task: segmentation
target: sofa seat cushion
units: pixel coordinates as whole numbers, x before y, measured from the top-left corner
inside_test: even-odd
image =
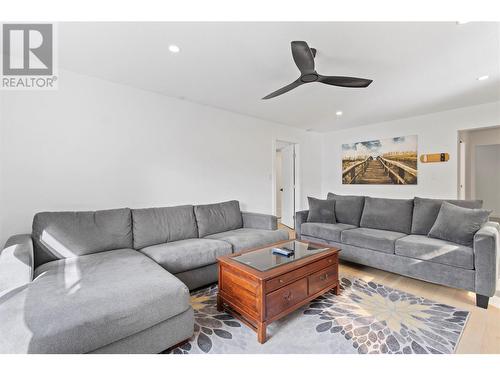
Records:
[[[189,309],[189,293],[187,287],[179,280],[143,254],[131,249],[120,249],[50,262],[36,268],[34,282],[0,297],[0,317],[2,324],[0,339],[0,348],[5,352],[30,353],[84,353],[89,352],[149,328]]]
[[[205,238],[214,239],[225,241],[231,244],[234,252],[240,251],[257,247],[268,245],[272,243],[289,239],[288,232],[280,229],[272,231],[259,229],[245,228],[238,229],[210,235]]]
[[[395,249],[395,241],[405,236],[405,233],[383,230],[367,228],[358,228],[354,229],[346,230],[341,233],[341,241],[346,244],[393,254]]]
[[[344,230],[357,228],[356,226],[347,224],[335,223],[337,224],[317,223],[305,223],[301,225],[301,234],[304,235],[330,241],[341,242],[341,234]]]
[[[174,274],[191,270],[212,264],[217,263],[217,257],[233,253],[231,244],[223,241],[208,239],[186,239],[147,247],[139,250],[152,259],[168,271]]]
[[[462,245],[447,241],[428,237],[421,235],[410,235],[397,240],[395,246],[395,253],[402,256],[458,267],[470,270],[474,268],[473,249]]]

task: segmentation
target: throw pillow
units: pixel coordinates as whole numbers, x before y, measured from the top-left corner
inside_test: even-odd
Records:
[[[309,211],[308,215],[307,222],[324,223],[329,223],[333,224],[336,223],[335,212],[335,200],[324,200],[308,197],[309,207]]]
[[[430,237],[441,239],[468,246],[472,246],[474,235],[488,219],[492,211],[488,210],[463,208],[447,202],[443,202],[435,222],[428,235]]]
[[[327,199],[331,199],[335,200],[335,216],[338,223],[350,224],[351,225],[359,226],[362,214],[365,201],[365,196],[357,196],[339,195],[332,193],[328,193]]]
[[[453,204],[460,207],[478,209],[482,208],[483,200],[448,200],[414,197],[414,205],[411,234],[427,235],[432,227],[437,217],[443,201]]]

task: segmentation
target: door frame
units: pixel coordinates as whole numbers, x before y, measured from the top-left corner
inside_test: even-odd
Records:
[[[277,215],[276,208],[276,147],[278,141],[293,144],[295,148],[295,159],[294,178],[295,182],[294,201],[294,220],[295,218],[295,213],[301,209],[300,188],[301,188],[300,173],[300,145],[297,139],[292,139],[285,137],[276,137],[272,139],[271,156],[271,166],[272,170],[271,179],[271,212],[273,215]]]
[[[462,199],[462,200],[466,199],[467,191],[468,186],[467,185],[466,173],[467,169],[467,157],[470,155],[467,155],[467,141],[463,140],[461,136],[459,136],[459,157],[458,162],[459,166],[458,167],[458,199]]]

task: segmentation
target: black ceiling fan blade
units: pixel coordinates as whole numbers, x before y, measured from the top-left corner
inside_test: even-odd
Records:
[[[343,87],[362,88],[368,87],[373,81],[369,79],[359,78],[355,77],[335,76],[321,76],[321,74],[318,78],[318,82],[331,85]]]
[[[305,41],[291,41],[291,48],[294,61],[300,71],[302,75],[311,73],[315,72],[315,68],[314,59],[313,53],[308,45]]]
[[[281,88],[262,98],[263,99],[269,99],[278,96],[287,92],[305,83],[298,79],[297,80],[288,85]]]

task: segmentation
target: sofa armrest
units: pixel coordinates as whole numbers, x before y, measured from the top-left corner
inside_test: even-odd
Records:
[[[499,260],[500,244],[499,236],[500,224],[493,222],[486,222],[475,235],[473,243],[475,270],[475,285],[476,293],[490,297],[494,295],[496,291],[496,285],[499,275]]]
[[[273,215],[257,213],[247,212],[242,212],[243,223],[243,227],[246,228],[260,229],[275,230],[277,229],[277,217]]]
[[[8,239],[3,249],[0,253],[0,292],[9,289],[15,288],[30,282],[33,280],[34,264],[33,242],[30,234],[14,235]]]
[[[304,211],[300,211],[296,212],[295,217],[295,227],[296,239],[300,240],[301,238],[301,225],[307,221],[309,210],[302,210]]]

